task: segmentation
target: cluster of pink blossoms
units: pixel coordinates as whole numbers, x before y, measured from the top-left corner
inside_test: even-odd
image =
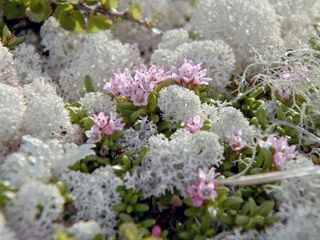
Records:
[[[190,133],[194,133],[201,129],[203,126],[203,122],[200,116],[196,115],[196,116],[189,118],[187,122],[186,123],[186,128]]]
[[[173,65],[171,69],[172,73],[172,77],[175,81],[177,83],[180,85],[187,87],[190,85],[194,86],[203,85],[208,85],[211,80],[212,82],[212,78],[206,77],[207,73],[207,69],[202,69],[201,64],[196,64],[192,61],[189,61],[185,60],[183,65],[179,68],[174,67]]]
[[[148,69],[145,65],[141,65],[140,68],[132,71],[126,68],[123,72],[118,71],[115,75],[115,77],[110,79],[110,81],[105,84],[104,89],[108,93],[117,96],[130,98],[135,106],[146,106],[148,103],[148,98],[156,86],[160,83],[167,80],[171,79],[175,80],[180,85],[187,86],[191,83],[193,87],[201,84],[209,84],[207,83],[213,79],[204,77],[207,73],[206,69],[201,69],[201,64],[196,65],[190,61],[186,61],[179,69],[172,67],[172,71],[166,72],[163,67],[158,67],[154,65]]]
[[[196,181],[195,185],[192,185],[188,187],[188,192],[190,195],[192,199],[192,204],[196,207],[202,207],[205,200],[212,200],[216,198],[217,196],[216,187],[217,189],[217,183],[215,179],[215,178],[218,174],[215,173],[215,169],[211,168],[210,170],[206,169],[199,169],[198,172],[198,178]]]
[[[282,137],[278,138],[271,136],[269,136],[266,142],[261,142],[261,144],[260,145],[266,148],[268,148],[272,147],[274,150],[273,160],[275,165],[278,169],[289,160],[293,158],[295,155],[295,150],[296,146],[295,145],[289,146],[287,139],[288,138]]]
[[[94,114],[93,117],[94,124],[90,130],[85,132],[85,133],[88,138],[88,143],[94,143],[99,142],[102,138],[103,135],[111,136],[115,131],[120,130],[122,130],[125,124],[123,123],[121,118],[116,118],[116,116],[111,113],[110,112],[110,117],[107,116],[102,112],[97,115]]]
[[[141,65],[139,69],[132,71],[126,68],[123,73],[119,71],[113,75],[115,75],[115,77],[105,84],[104,89],[106,92],[112,94],[116,96],[126,97],[130,98],[133,102],[135,106],[146,106],[148,103],[148,98],[149,96],[157,85],[158,84],[166,80],[170,79],[171,75],[169,72],[165,72],[162,67],[152,66],[148,69],[145,65]]]
[[[241,150],[241,149],[245,147],[245,143],[243,141],[242,136],[242,132],[243,131],[239,130],[233,135],[235,136],[232,136],[228,137],[228,143],[230,147],[232,150],[237,152]]]

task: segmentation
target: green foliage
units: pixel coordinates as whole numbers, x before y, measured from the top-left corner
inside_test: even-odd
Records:
[[[156,223],[156,220],[151,217],[146,216],[148,215],[150,208],[150,206],[142,201],[143,196],[140,191],[132,189],[127,190],[123,187],[118,188],[118,192],[122,200],[121,203],[114,206],[114,210],[118,213],[119,220],[118,225],[119,223],[119,240],[126,239],[137,239],[138,234],[141,238],[146,237],[150,235],[149,229],[153,227]]]
[[[59,229],[55,231],[54,240],[75,240],[72,234],[67,232],[68,231],[64,231],[60,229]]]
[[[314,28],[316,32],[316,36],[312,36],[309,40],[309,44],[310,44],[312,48],[318,51],[320,51],[320,23],[314,25]]]
[[[89,75],[86,75],[85,78],[84,82],[85,88],[87,93],[92,92],[94,92],[94,88],[93,84],[92,79]]]
[[[23,38],[21,37],[16,37],[11,33],[9,29],[4,23],[0,22],[0,40],[4,46],[10,49],[11,50],[16,46],[22,42],[23,40]]]
[[[0,207],[4,207],[13,197],[16,190],[10,186],[8,182],[4,181],[0,181]]]
[[[105,16],[101,15],[97,15],[95,16],[91,16],[88,21],[88,31],[92,33],[99,31],[99,30],[108,29],[112,26],[113,22],[112,20]]]
[[[10,20],[19,19],[26,17],[33,22],[42,22],[52,15],[57,19],[62,27],[68,31],[79,32],[86,31],[92,33],[101,30],[109,29],[120,20],[125,21],[131,21],[136,22],[146,27],[154,27],[159,18],[158,14],[151,21],[143,19],[141,4],[132,2],[127,11],[121,12],[117,10],[119,6],[119,0],[57,0],[53,1],[49,0],[0,0],[0,11],[2,10],[6,18]]]
[[[129,8],[129,13],[130,15],[134,20],[139,21],[142,19],[142,12],[141,5],[137,3],[132,3]]]

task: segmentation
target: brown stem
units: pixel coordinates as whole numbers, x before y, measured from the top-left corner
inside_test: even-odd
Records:
[[[158,33],[161,34],[163,33],[159,30],[152,27],[147,19],[143,19],[139,20],[133,18],[129,12],[129,8],[123,11],[119,11],[115,9],[110,9],[103,7],[105,6],[100,5],[93,9],[89,7],[82,3],[81,3],[74,5],[77,9],[82,11],[86,16],[90,16],[94,13],[100,13],[100,14],[108,16],[113,21],[119,18],[139,24],[139,25],[147,28],[153,30],[154,33]]]

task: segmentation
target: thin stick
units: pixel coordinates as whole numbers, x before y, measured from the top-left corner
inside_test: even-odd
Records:
[[[311,176],[316,175],[320,175],[320,166],[310,166],[312,167],[308,167],[291,170],[287,171],[283,171],[267,173],[253,175],[247,176],[243,176],[235,179],[231,179],[227,178],[228,179],[217,180],[218,184],[232,186],[241,186],[256,185],[269,183],[278,181],[283,180],[300,177]]]

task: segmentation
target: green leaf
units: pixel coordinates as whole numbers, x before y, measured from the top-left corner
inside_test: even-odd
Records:
[[[99,15],[95,15],[97,16],[91,16],[88,21],[88,31],[92,33],[96,32],[100,30],[103,30],[108,29],[112,26],[113,22],[112,20],[105,16]]]
[[[190,207],[192,208],[187,209],[184,211],[184,215],[188,217],[193,217],[201,215],[201,208],[194,207]]]
[[[133,19],[137,21],[140,21],[142,18],[142,9],[140,4],[138,3],[133,3],[129,8],[129,13],[132,18]]]
[[[104,6],[109,9],[113,8],[115,9],[119,7],[119,0],[102,0],[101,2],[103,6]]]
[[[98,0],[84,0],[84,2],[85,4],[90,6],[94,5],[98,3]]]
[[[156,221],[153,219],[147,219],[145,220],[140,223],[140,227],[141,226],[145,228],[149,228],[153,226],[154,224],[155,226]]]
[[[259,206],[258,210],[258,214],[263,215],[261,216],[267,217],[272,211],[274,207],[275,203],[272,201],[266,201],[264,202]]]
[[[31,21],[35,22],[39,22],[43,21],[49,17],[51,13],[51,8],[50,3],[46,0],[30,0],[29,5],[26,11],[26,14]]]
[[[129,215],[124,213],[120,213],[119,215],[119,219],[124,222],[129,222],[133,221],[132,217]]]
[[[94,237],[92,240],[104,240],[105,239],[103,235],[104,234],[98,234],[95,236]]]
[[[135,211],[133,212],[145,212],[149,210],[149,206],[146,204],[137,204],[135,205],[133,210]]]
[[[61,26],[65,29],[70,31],[79,32],[83,31],[85,28],[85,20],[83,14],[78,10],[74,10],[73,6],[69,4],[65,4],[60,7],[55,14],[59,21]]]
[[[249,223],[250,219],[250,217],[243,215],[237,215],[235,221],[236,225],[244,227]]]
[[[26,12],[27,6],[25,1],[13,0],[3,0],[1,1],[0,2],[0,9],[2,9],[6,17],[10,20],[24,17]]]
[[[234,196],[230,196],[232,197],[229,197],[224,201],[222,205],[224,208],[236,210],[240,208],[241,204],[243,203],[243,199],[240,197]]]
[[[272,164],[273,160],[272,154],[269,149],[265,148],[261,148],[261,149],[258,154],[256,160],[255,164],[254,162],[254,167],[257,168],[263,168],[263,170],[266,170],[270,168]]]
[[[72,234],[61,230],[59,229],[60,230],[56,230],[54,238],[54,240],[74,240],[74,238]]]
[[[94,92],[94,88],[92,78],[91,79],[90,75],[86,75],[85,78],[84,82],[85,88],[87,93]]]

